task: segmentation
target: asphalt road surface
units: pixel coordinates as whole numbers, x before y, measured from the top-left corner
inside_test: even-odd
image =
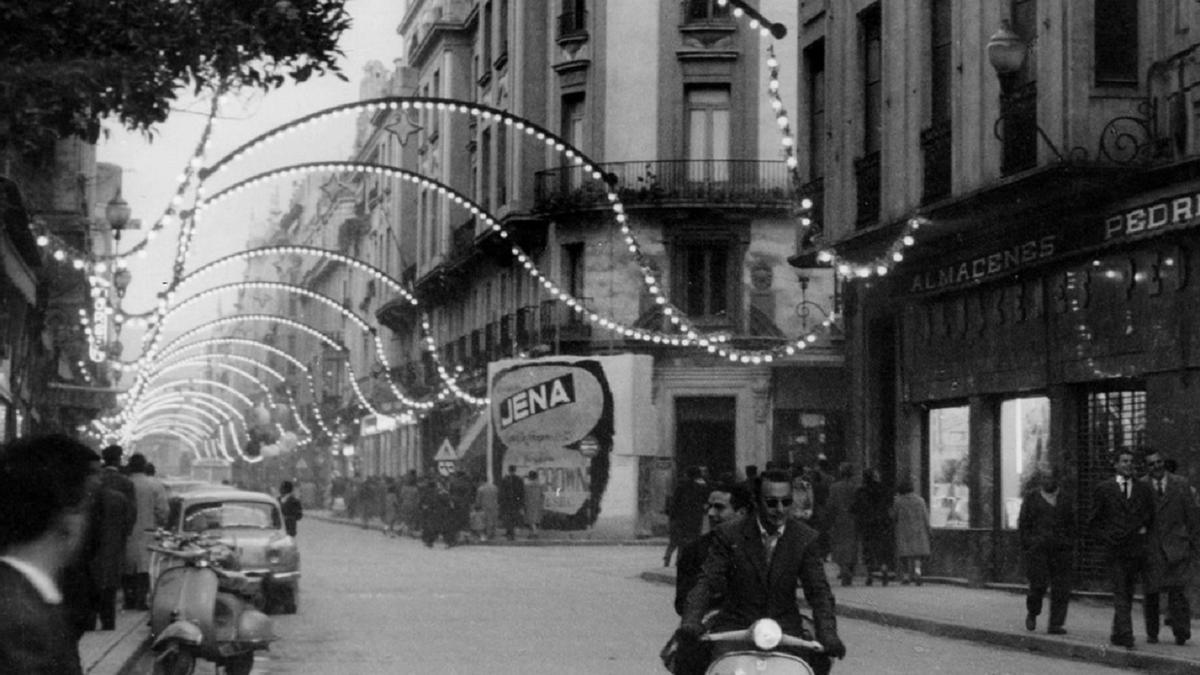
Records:
[[[639,579],[639,573],[661,563],[661,550],[648,546],[502,547],[478,546],[426,549],[417,539],[390,539],[375,531],[306,519],[299,524],[303,575],[298,615],[274,617],[281,640],[256,658],[255,674],[474,674],[596,674],[665,673],[656,656],[678,621],[672,609],[673,588]],[[1123,671],[890,628],[866,622],[842,620],[839,628],[850,654],[835,666],[834,673],[907,673],[1091,675]],[[149,659],[143,659],[133,672],[149,673]],[[197,674],[216,673],[211,664],[200,664]]]

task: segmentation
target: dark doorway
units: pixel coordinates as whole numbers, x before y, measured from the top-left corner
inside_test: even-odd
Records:
[[[676,433],[675,453],[677,469],[680,473],[690,466],[706,466],[714,479],[724,474],[736,474],[736,414],[737,402],[735,397],[680,397],[675,399]]]
[[[878,443],[871,463],[879,469],[885,483],[890,488],[894,483],[896,467],[895,447],[896,441],[896,408],[897,404],[896,387],[897,366],[896,361],[896,328],[894,318],[889,316],[871,320],[868,346],[869,372],[874,379],[871,385],[875,392],[875,408],[877,416]]]

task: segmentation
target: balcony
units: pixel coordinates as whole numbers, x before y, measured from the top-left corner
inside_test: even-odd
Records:
[[[545,300],[540,303],[539,318],[541,343],[555,344],[567,341],[578,341],[591,339],[591,326],[579,314],[563,303],[557,300]],[[590,305],[592,298],[577,298],[586,306]]]
[[[516,313],[510,313],[501,317],[499,327],[499,356],[506,357],[513,354],[513,335],[516,322]]]
[[[791,192],[790,175],[785,163],[780,161],[736,160],[665,160],[614,163],[601,165],[600,169],[616,177],[617,193],[626,206],[648,205],[657,206],[703,206],[724,205],[751,208],[786,208],[790,202]],[[542,212],[562,212],[604,207],[608,205],[606,184],[583,172],[582,167],[573,166],[539,171],[536,176],[535,210]]]
[[[519,308],[516,315],[516,345],[519,350],[528,350],[538,344],[539,338],[538,329],[539,309],[535,306],[527,306]]]

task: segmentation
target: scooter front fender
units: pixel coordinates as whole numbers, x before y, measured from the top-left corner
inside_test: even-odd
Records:
[[[189,621],[179,620],[168,625],[156,638],[153,643],[153,650],[158,651],[170,642],[175,641],[194,646],[200,645],[203,641],[203,634],[199,626]]]
[[[266,614],[248,606],[241,614],[238,621],[237,640],[241,642],[262,645],[277,639],[273,631],[273,621]]]

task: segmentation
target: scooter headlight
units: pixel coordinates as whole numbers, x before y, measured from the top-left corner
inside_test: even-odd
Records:
[[[753,624],[751,628],[751,633],[754,643],[759,650],[772,650],[780,643],[783,633],[779,624],[775,621],[771,619],[760,619]]]

